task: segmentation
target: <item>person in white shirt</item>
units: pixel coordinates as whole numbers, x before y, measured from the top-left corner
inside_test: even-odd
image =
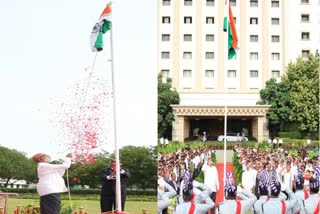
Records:
[[[309,149],[311,142],[311,140],[309,139],[307,139],[307,146]]]
[[[195,166],[194,173],[194,177],[197,177],[199,173],[200,158],[200,157],[197,152],[196,152],[194,157],[192,161],[194,162],[194,168]]]
[[[213,165],[211,157],[208,157],[207,160],[207,164],[203,165],[202,170],[204,174],[204,184],[211,188],[212,190],[212,194],[211,192],[210,197],[214,203],[216,198],[216,193],[219,189],[219,182],[217,168],[214,166]],[[212,208],[211,213],[214,214],[214,209],[213,210]]]
[[[166,147],[169,145],[169,141],[166,137],[164,141]]]
[[[313,168],[312,160],[308,160],[308,162],[305,169],[307,172],[307,170],[311,171],[315,170]]]
[[[38,164],[37,171],[39,180],[37,184],[37,191],[40,196],[40,208],[41,214],[60,214],[61,204],[60,193],[67,192],[67,188],[64,181],[62,177],[64,174],[66,169],[70,168],[72,155],[70,152],[66,157],[66,158],[62,164],[50,164],[51,160],[50,156],[46,154],[42,153],[38,153],[32,157],[33,161]]]
[[[288,187],[292,190],[293,190],[294,175],[295,174],[291,172],[291,164],[292,163],[288,162],[287,161],[286,168],[282,173],[282,182]]]
[[[247,162],[246,166],[246,170],[242,173],[242,181],[244,181],[242,185],[243,189],[252,192],[254,191],[255,179],[256,176],[254,170],[253,172],[251,162]]]
[[[273,148],[276,148],[276,146],[278,142],[278,141],[275,137],[273,140]]]
[[[207,139],[206,132],[203,132],[202,142],[203,142],[205,146]]]
[[[164,138],[162,136],[160,139],[160,146],[163,147],[164,145]]]

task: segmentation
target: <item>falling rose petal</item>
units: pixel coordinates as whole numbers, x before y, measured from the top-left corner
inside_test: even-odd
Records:
[[[73,162],[80,162],[85,164],[94,162],[95,155],[102,151],[102,144],[106,144],[106,130],[104,122],[106,117],[107,102],[110,96],[106,82],[101,79],[91,75],[90,83],[88,86],[88,80],[77,83],[69,89],[69,94],[60,101],[62,103],[57,103],[55,111],[55,116],[51,122],[60,130],[59,134],[61,139],[64,143],[58,142],[64,147],[73,152]]]

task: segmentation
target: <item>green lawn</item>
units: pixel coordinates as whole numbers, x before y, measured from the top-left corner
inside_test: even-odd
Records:
[[[146,209],[147,210],[147,214],[152,214],[157,213],[157,202],[147,202],[131,201],[127,201],[125,207],[125,211],[128,212],[137,214],[141,214],[142,213],[142,209]],[[99,201],[87,200],[72,200],[72,203],[74,207],[83,207],[85,211],[86,211],[90,214],[96,214],[100,213],[100,205]],[[15,209],[17,205],[19,205],[24,206],[30,204],[39,204],[38,200],[29,199],[25,199],[9,198],[9,210],[8,214],[13,214],[14,207]],[[69,204],[69,201],[63,200],[62,203],[65,204]]]

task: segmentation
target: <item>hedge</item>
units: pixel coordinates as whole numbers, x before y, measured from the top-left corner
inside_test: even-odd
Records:
[[[134,196],[156,196],[157,194],[157,190],[127,190],[127,195]],[[71,189],[70,193],[72,194],[81,195],[87,195],[100,194],[100,189]],[[14,189],[16,188],[0,188],[0,191],[5,192],[12,192],[20,194],[21,193],[32,193],[37,194],[37,190],[34,188]]]
[[[280,138],[286,138],[293,139],[297,139],[301,138],[301,133],[296,131],[292,132],[278,132]]]
[[[152,202],[157,201],[157,196],[145,196],[137,195],[139,196],[133,195],[127,195],[126,200],[129,201],[148,201]],[[87,195],[83,194],[82,195],[76,194],[71,194],[71,199],[74,200],[100,200],[100,194],[91,194]],[[37,200],[39,199],[39,195],[36,193],[21,193],[23,194],[19,194],[18,197],[20,199],[28,199]],[[64,200],[69,200],[68,192],[63,194],[61,194],[61,199]]]
[[[234,173],[235,174],[234,177],[236,181],[237,184],[240,185],[242,184],[242,173],[243,171],[242,166],[237,156],[237,155],[236,151],[233,155],[232,161],[233,165]]]

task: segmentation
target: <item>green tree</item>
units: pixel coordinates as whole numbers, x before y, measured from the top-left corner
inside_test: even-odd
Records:
[[[268,122],[268,127],[272,134],[278,131],[282,131],[283,124],[290,128],[292,132],[292,126],[296,126],[296,130],[301,131],[299,132],[310,134],[311,138],[319,128],[319,79],[320,69],[319,62],[311,53],[306,61],[301,57],[297,59],[296,63],[290,63],[286,74],[281,77],[281,82],[277,83],[274,77],[266,82],[266,87],[260,91],[260,95],[261,101],[257,102],[257,104],[269,104],[271,106],[267,114]]]
[[[124,168],[129,169],[131,176],[128,180],[129,186],[137,185],[143,189],[150,188],[156,188],[157,178],[157,162],[154,156],[154,148],[150,148],[139,146],[138,147],[134,146],[126,146],[120,149],[120,158]]]
[[[36,165],[31,159],[27,158],[25,154],[16,150],[0,146],[0,178],[5,179],[6,182],[5,185],[6,186],[14,183],[10,182],[10,179],[17,180],[25,180],[28,182],[35,182],[37,179],[36,169]]]
[[[158,76],[158,137],[167,137],[165,138],[171,139],[172,133],[172,122],[175,120],[171,105],[174,104],[179,104],[180,100],[178,92],[174,89],[172,87],[172,80],[169,78],[167,78],[166,82],[162,82],[162,76],[160,73]]]
[[[128,187],[132,187],[133,185],[143,188],[141,189],[150,188],[156,188],[156,183],[157,175],[156,177],[157,164],[154,147],[144,147],[126,146],[119,150],[120,156],[120,160],[122,163],[124,168],[128,169],[131,175],[131,176],[127,181]],[[90,164],[77,163],[71,166],[69,172],[69,181],[71,186],[80,185],[88,185],[92,188],[99,188],[101,184],[101,170],[110,166],[111,160],[115,158],[115,154],[110,154],[106,152],[95,157],[95,162]]]
[[[290,108],[289,115],[289,120],[298,124],[298,128],[300,132],[310,134],[310,137],[314,135],[319,129],[319,83],[320,65],[318,60],[311,54],[309,54],[308,59],[298,58],[296,63],[289,63],[287,75],[283,79],[289,83],[289,98],[288,100]]]
[[[75,185],[87,185],[91,187],[89,188],[98,188],[101,184],[101,178],[100,176],[101,170],[110,166],[111,160],[113,157],[112,155],[106,152],[104,153],[99,155],[95,157],[95,162],[91,164],[87,164],[79,163],[73,164],[70,168],[69,179],[70,185],[74,186]]]
[[[257,104],[266,105],[264,104],[271,105],[267,114],[268,122],[268,128],[270,131],[272,135],[272,137],[274,137],[275,133],[281,130],[283,126],[283,123],[288,120],[288,113],[289,109],[288,104],[288,82],[286,81],[282,81],[278,83],[277,82],[275,78],[272,78],[266,82],[266,86],[264,89],[260,90],[260,95],[261,101],[258,101]]]

